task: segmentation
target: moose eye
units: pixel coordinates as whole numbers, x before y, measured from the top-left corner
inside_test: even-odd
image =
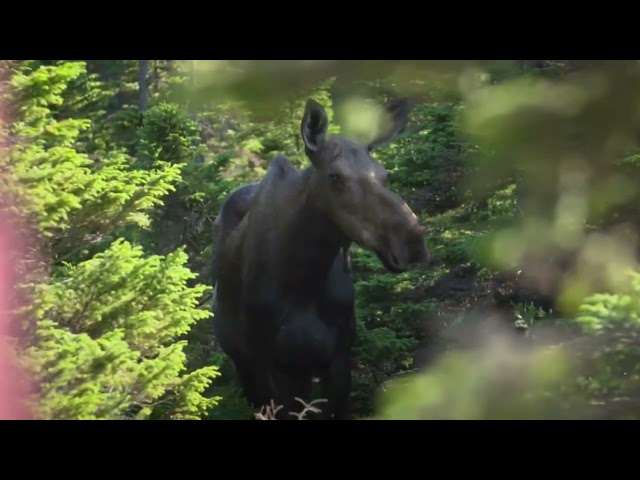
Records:
[[[340,174],[333,172],[328,175],[329,179],[332,184],[337,186],[342,184],[343,182],[343,178]]]

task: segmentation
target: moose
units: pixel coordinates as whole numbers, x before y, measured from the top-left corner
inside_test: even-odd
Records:
[[[316,101],[308,98],[299,130],[310,165],[300,172],[285,156],[274,157],[261,181],[236,189],[226,198],[214,223],[213,298],[214,332],[220,346],[233,363],[244,395],[256,410],[272,402],[283,406],[277,419],[295,418],[288,413],[300,411],[295,398],[310,400],[314,378],[318,378],[327,403],[322,405],[321,419],[351,419],[352,349],[356,334],[355,296],[349,251],[352,243],[374,253],[387,271],[399,274],[418,264],[427,264],[429,256],[425,243],[425,233],[416,216],[401,197],[387,188],[388,172],[370,153],[387,145],[406,128],[412,105],[405,99],[390,100],[384,107],[384,118],[371,141],[364,142],[343,136],[329,136],[327,111]]]

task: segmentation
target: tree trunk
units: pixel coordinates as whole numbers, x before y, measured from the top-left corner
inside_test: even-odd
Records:
[[[139,97],[139,109],[141,113],[147,110],[149,98],[148,81],[149,60],[138,60],[138,75]]]

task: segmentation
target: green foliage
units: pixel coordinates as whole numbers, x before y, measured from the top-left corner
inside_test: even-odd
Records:
[[[378,155],[385,163],[393,174],[393,185],[404,193],[409,193],[417,189],[433,189],[432,202],[436,204],[450,197],[449,202],[456,202],[456,182],[461,177],[465,156],[470,148],[459,133],[456,120],[460,107],[454,104],[428,104],[416,106],[413,111],[409,131]]]
[[[138,132],[139,139],[138,160],[143,165],[153,165],[157,162],[164,162],[174,164],[186,163],[193,160],[195,149],[199,140],[197,126],[178,105],[162,102],[145,112],[142,125]]]
[[[610,401],[615,398],[637,393],[640,388],[640,344],[638,340],[640,333],[640,272],[629,272],[628,288],[617,293],[597,294],[589,296],[579,310],[576,323],[592,341],[593,348],[584,355],[588,369],[580,378],[581,385],[597,400]]]
[[[61,106],[64,101],[62,94],[67,89],[68,83],[80,77],[85,71],[85,66],[83,62],[67,62],[54,66],[34,66],[34,62],[26,62],[17,69],[11,77],[10,84],[14,88],[23,122],[29,123],[30,127],[25,133],[32,136],[43,132],[51,117],[51,107]]]
[[[95,92],[104,86],[92,75],[87,75],[85,62],[62,62],[47,66],[28,61],[14,70],[11,81],[19,115],[10,128],[17,142],[4,159],[7,169],[2,181],[10,188],[22,212],[34,219],[53,262],[49,280],[20,287],[32,292],[28,343],[23,360],[40,385],[36,408],[39,417],[64,419],[163,418],[203,418],[219,399],[218,395],[202,395],[219,373],[215,365],[188,370],[185,337],[196,323],[211,316],[199,306],[201,296],[210,293],[210,287],[192,284],[197,276],[186,267],[187,256],[182,248],[161,256],[144,256],[144,249],[122,239],[121,234],[136,238],[153,224],[151,213],[181,178],[181,165],[159,162],[145,170],[135,169],[132,160],[110,136],[110,131],[79,115],[96,113],[95,106],[110,96],[108,91]],[[111,145],[113,149],[100,153],[100,149]],[[90,139],[103,139],[101,146]],[[91,130],[95,136],[81,136]]]
[[[57,119],[50,108],[60,104],[68,82],[77,78],[85,71],[82,63],[68,63],[53,67],[40,67],[28,75],[19,72],[11,79],[18,96],[27,100],[20,104],[21,119],[13,124],[13,133],[19,142],[11,151],[9,163],[15,182],[11,184],[17,195],[26,200],[27,213],[36,218],[42,234],[47,237],[54,237],[61,257],[76,253],[80,245],[88,246],[110,239],[119,229],[131,225],[146,227],[150,223],[145,211],[161,202],[161,198],[175,188],[173,184],[180,178],[179,166],[166,165],[150,171],[136,171],[131,168],[131,159],[118,151],[110,152],[98,161],[79,151],[78,135],[92,125],[88,119],[78,118]]]
[[[196,322],[209,317],[209,313],[197,308],[198,300],[208,288],[204,286],[187,287],[185,283],[195,275],[184,267],[187,257],[181,250],[164,257],[144,257],[142,249],[119,239],[105,251],[84,262],[60,268],[51,284],[38,286],[33,307],[38,321],[36,344],[27,351],[32,372],[40,385],[39,406],[41,416],[52,419],[197,418],[218,402],[216,397],[205,399],[201,393],[219,373],[213,366],[185,373],[185,342],[180,339]]]

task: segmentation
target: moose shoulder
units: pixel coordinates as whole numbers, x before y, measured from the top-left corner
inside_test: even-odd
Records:
[[[309,98],[301,123],[301,135],[310,165],[300,173],[284,156],[275,157],[261,182],[237,189],[226,199],[216,220],[213,271],[216,290],[213,303],[215,332],[221,347],[234,363],[245,396],[256,409],[273,401],[283,407],[280,418],[294,418],[288,413],[300,410],[295,396],[309,402],[313,377],[320,377],[327,404],[322,405],[324,418],[350,419],[351,358],[356,326],[354,289],[348,254],[352,242],[375,253],[387,271],[398,273],[427,260],[423,228],[402,198],[386,187],[387,173],[383,166],[371,156],[371,152],[386,145],[405,128],[410,108],[407,102],[398,99],[385,106],[387,116],[371,142],[363,144],[341,136],[327,136],[328,117],[320,104]]]

